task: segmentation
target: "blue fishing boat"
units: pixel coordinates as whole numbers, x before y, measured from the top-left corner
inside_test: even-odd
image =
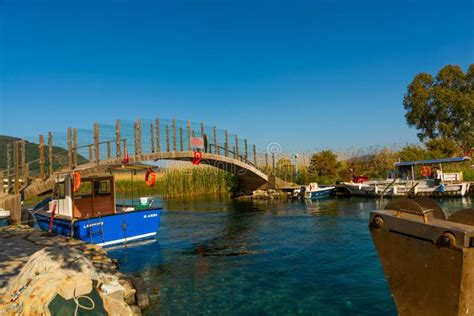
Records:
[[[78,239],[95,244],[105,246],[121,244],[155,237],[160,224],[160,219],[162,208],[153,206],[153,198],[140,198],[140,203],[129,205],[117,205],[116,202],[114,177],[110,175],[100,176],[93,176],[81,179],[77,171],[74,175],[66,174],[60,179],[56,180],[52,197],[44,200],[34,208],[32,214],[36,220],[38,226],[43,230]]]
[[[310,183],[305,189],[305,195],[304,195],[306,199],[311,199],[313,200],[325,197],[327,197],[333,193],[335,189],[335,187],[331,186],[320,186],[316,183]]]

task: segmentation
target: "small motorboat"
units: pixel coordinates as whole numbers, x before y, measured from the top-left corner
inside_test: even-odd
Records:
[[[44,200],[35,207],[32,213],[39,227],[43,230],[82,240],[86,242],[103,246],[115,245],[145,239],[154,238],[160,225],[161,207],[154,206],[151,198],[140,198],[138,203],[130,205],[117,205],[116,201],[114,176],[110,175],[100,176],[92,176],[82,179],[75,172],[74,176],[69,173],[56,180],[52,197]]]
[[[304,196],[307,199],[311,199],[313,200],[329,196],[331,194],[334,192],[335,188],[334,186],[320,186],[316,183],[311,183],[305,187]]]

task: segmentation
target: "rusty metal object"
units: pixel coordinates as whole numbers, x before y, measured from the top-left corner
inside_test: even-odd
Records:
[[[447,220],[444,210],[434,201],[423,198],[410,199],[404,198],[391,200],[383,210],[371,212],[369,226],[373,240],[379,256],[399,314],[404,315],[474,315],[474,266],[474,209],[462,210],[452,214]]]

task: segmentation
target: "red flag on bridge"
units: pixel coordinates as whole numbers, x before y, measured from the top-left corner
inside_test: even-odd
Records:
[[[199,165],[202,159],[202,152],[196,151],[194,153],[194,157],[192,161],[192,164],[195,165]]]

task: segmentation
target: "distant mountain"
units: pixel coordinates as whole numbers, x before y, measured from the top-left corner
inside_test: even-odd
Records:
[[[13,166],[13,141],[23,140],[20,138],[10,136],[0,135],[0,170],[6,169],[7,165],[7,144],[11,144],[11,166]],[[66,166],[68,163],[68,153],[66,149],[57,146],[53,146],[53,160],[54,162],[53,167],[56,169],[62,166]],[[25,140],[26,162],[34,161],[39,159],[39,144],[35,143],[29,142]],[[30,173],[34,174],[39,173],[39,163],[35,163],[30,166]],[[78,161],[80,165],[89,161],[82,156],[78,155]],[[45,163],[47,166],[47,144],[45,144]]]

